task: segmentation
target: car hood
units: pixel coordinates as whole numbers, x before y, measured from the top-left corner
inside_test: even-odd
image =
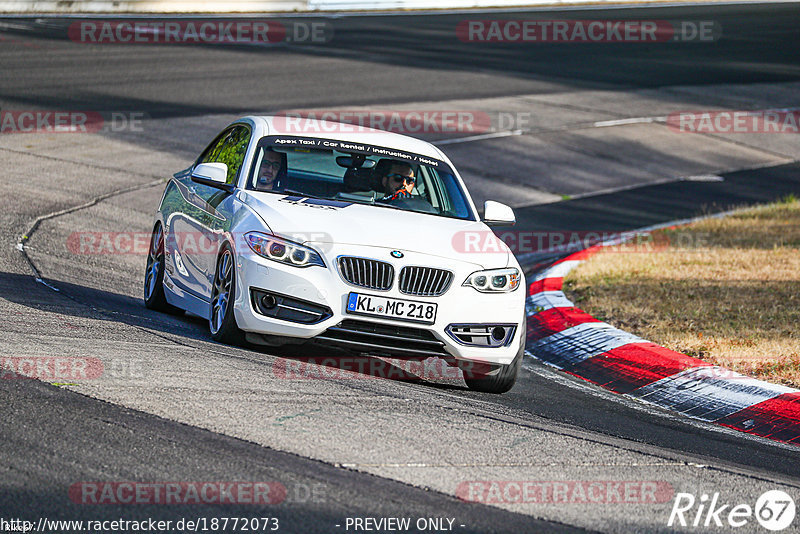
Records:
[[[264,220],[273,234],[304,244],[331,244],[354,245],[425,254],[454,261],[470,263],[482,269],[506,267],[515,263],[507,246],[482,222],[462,220],[343,201],[326,201],[293,196],[249,191],[239,197]]]

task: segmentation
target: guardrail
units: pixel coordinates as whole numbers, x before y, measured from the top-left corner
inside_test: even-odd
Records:
[[[620,0],[523,0],[261,0],[111,0],[0,0],[0,13],[113,13],[117,14],[132,13],[221,13],[304,12],[350,10],[368,11],[383,10],[428,9],[534,6],[574,4],[621,3]],[[665,2],[665,0],[638,0],[638,2]],[[704,0],[711,3],[715,0]]]

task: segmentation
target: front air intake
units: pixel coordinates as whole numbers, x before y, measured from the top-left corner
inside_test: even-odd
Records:
[[[394,269],[392,265],[388,263],[376,260],[356,257],[343,256],[338,258],[338,263],[339,271],[343,279],[348,283],[355,286],[368,289],[386,291],[392,287],[394,278]]]
[[[314,339],[319,343],[337,346],[358,352],[385,355],[390,357],[405,358],[446,357],[450,355],[445,349],[445,344],[436,338],[431,331],[419,328],[375,323],[350,319],[346,319],[336,326],[329,328]]]
[[[331,309],[326,306],[255,288],[251,288],[251,304],[256,312],[265,316],[292,322],[304,324],[317,324],[333,316]]]
[[[449,271],[430,267],[420,267],[412,266],[402,268],[399,278],[399,286],[400,292],[410,295],[423,296],[438,296],[443,294],[448,290],[453,279],[453,273]]]
[[[516,325],[510,324],[451,324],[446,329],[447,334],[449,335],[460,344],[469,346],[482,347],[502,347],[507,346],[511,343],[516,329]]]

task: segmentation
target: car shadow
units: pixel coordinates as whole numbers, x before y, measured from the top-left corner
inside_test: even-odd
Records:
[[[42,313],[118,323],[170,338],[177,336],[186,340],[214,343],[209,333],[207,320],[189,313],[173,315],[147,309],[141,300],[119,293],[53,279],[44,280],[45,284],[36,282],[31,276],[5,272],[0,275],[0,298],[35,311],[32,316],[41,317]],[[307,379],[381,379],[424,384],[433,388],[452,390],[465,389],[461,372],[438,357],[423,359],[392,359],[370,355],[357,354],[311,341],[305,344],[276,347],[247,343],[241,348],[280,359],[271,363],[276,377],[302,380]],[[61,322],[69,328],[76,326],[67,321]]]

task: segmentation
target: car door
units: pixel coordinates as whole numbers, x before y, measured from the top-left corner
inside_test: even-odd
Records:
[[[184,208],[180,216],[174,217],[169,229],[169,242],[172,246],[174,266],[178,274],[174,279],[184,289],[206,300],[210,298],[211,287],[216,266],[216,255],[230,227],[235,207],[235,198],[233,194],[214,187],[196,183],[191,180],[191,172],[175,179],[184,201]],[[236,125],[227,129],[215,139],[196,161],[195,166],[201,163],[225,163],[228,167],[227,184],[235,185],[243,165],[246,152],[251,136],[250,126]]]

